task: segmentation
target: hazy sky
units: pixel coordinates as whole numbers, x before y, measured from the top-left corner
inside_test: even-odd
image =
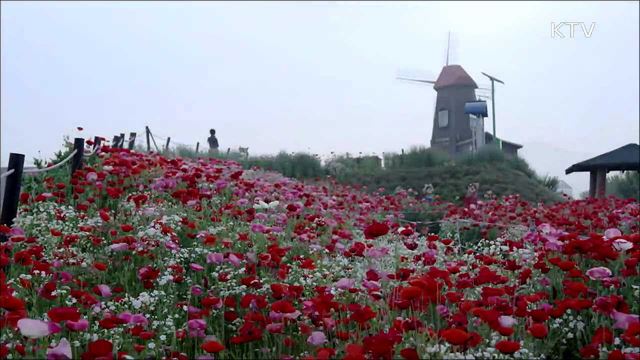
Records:
[[[154,132],[187,144],[205,143],[209,128],[216,127],[221,148],[249,146],[251,155],[289,151],[380,153],[430,143],[435,95],[432,86],[395,80],[398,73],[436,77],[444,64],[448,31],[452,31],[453,45],[450,62],[462,65],[479,84],[487,84],[480,71],[492,74],[506,82],[496,89],[497,136],[525,145],[522,153],[538,172],[561,176],[580,191],[587,188],[588,174],[565,176],[562,170],[577,161],[639,140],[639,3],[635,2],[510,3],[396,3],[282,2],[278,3],[78,2],[1,3],[1,161],[5,166],[10,152],[25,153],[30,162],[35,155],[51,156],[60,146],[64,134],[74,134],[75,126],[84,126],[86,135],[112,136],[119,132],[142,131],[147,124]],[[584,22],[587,28],[596,23],[589,39],[577,25],[574,39],[569,37],[569,27],[562,28],[565,39],[551,38],[551,22]]]

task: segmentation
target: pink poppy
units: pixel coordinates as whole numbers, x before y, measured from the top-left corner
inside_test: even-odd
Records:
[[[58,345],[52,348],[47,349],[46,356],[47,354],[47,360],[68,360],[72,359],[72,351],[71,346],[69,342],[66,338],[62,338],[58,344]]]
[[[605,267],[595,267],[586,271],[586,275],[593,280],[602,280],[608,278],[612,276],[612,274],[611,270]]]
[[[17,321],[17,326],[21,334],[26,337],[35,339],[47,336],[50,334],[50,330],[48,322],[32,319],[24,318]]]
[[[324,333],[319,331],[315,331],[311,333],[311,334],[307,339],[307,343],[308,343],[315,346],[319,346],[327,342],[327,339]]]

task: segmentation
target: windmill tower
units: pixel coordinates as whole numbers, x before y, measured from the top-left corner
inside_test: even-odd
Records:
[[[437,94],[436,103],[433,120],[433,128],[431,142],[432,147],[441,149],[453,156],[460,153],[473,151],[473,136],[470,115],[465,114],[465,103],[478,101],[476,94],[477,84],[465,70],[459,65],[449,65],[449,55],[450,33],[449,35],[446,62],[439,75],[435,81],[400,77],[400,79],[432,84]],[[484,129],[476,129],[483,135]]]

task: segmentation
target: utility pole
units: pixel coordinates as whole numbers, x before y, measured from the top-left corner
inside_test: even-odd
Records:
[[[491,93],[492,109],[493,131],[493,140],[497,145],[498,143],[498,139],[496,136],[496,128],[495,107],[495,91],[494,82],[498,82],[504,85],[504,82],[494,77],[483,72],[482,73],[482,74],[490,79],[491,83]]]

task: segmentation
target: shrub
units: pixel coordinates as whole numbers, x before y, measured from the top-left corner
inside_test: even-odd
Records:
[[[607,179],[607,192],[621,198],[633,198],[640,201],[640,173],[637,171],[628,171],[621,174],[617,174]]]

